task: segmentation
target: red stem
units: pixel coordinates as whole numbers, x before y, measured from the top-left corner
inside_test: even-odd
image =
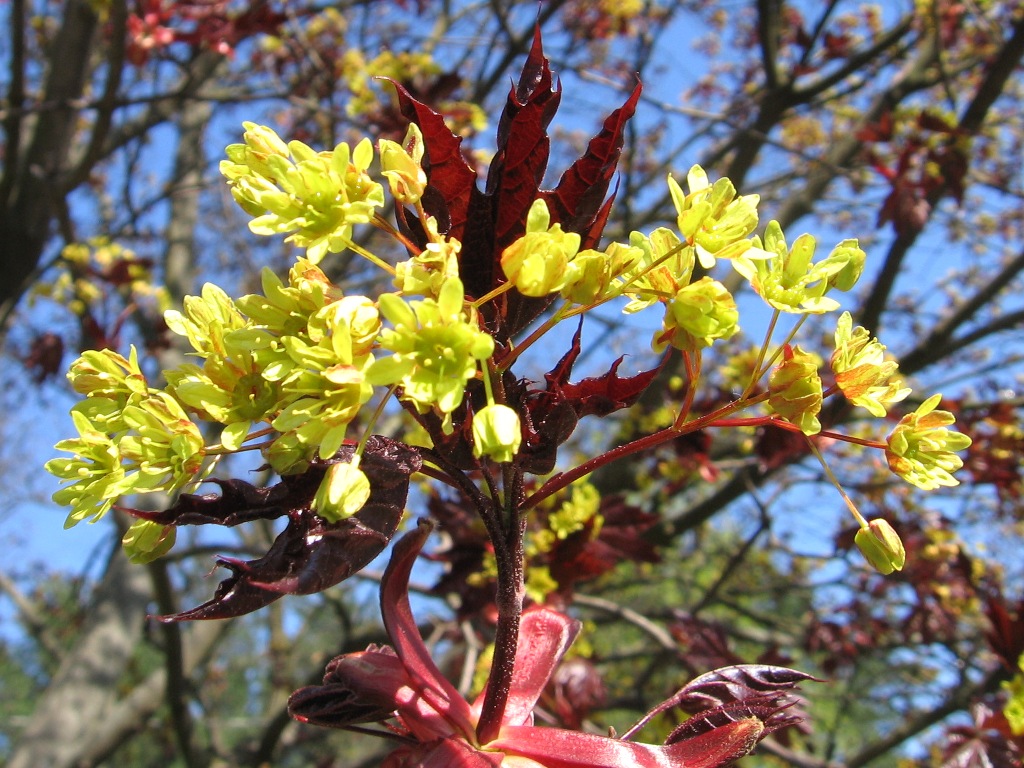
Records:
[[[491,670],[477,728],[479,742],[485,744],[497,737],[502,724],[513,677],[525,590],[524,567],[524,540],[526,517],[522,510],[522,471],[512,464],[503,464],[504,516],[488,525],[489,530],[495,529],[491,536],[494,545],[497,570],[496,604],[497,622]]]

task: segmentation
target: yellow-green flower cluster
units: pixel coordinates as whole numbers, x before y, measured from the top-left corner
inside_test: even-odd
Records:
[[[379,314],[373,303],[364,296],[350,296],[328,304],[309,318],[305,332],[281,337],[276,352],[284,351],[264,375],[278,381],[282,391],[282,407],[270,424],[282,433],[267,456],[275,467],[284,470],[316,453],[323,460],[334,455],[344,441],[348,427],[360,409],[372,397],[372,387],[365,374],[373,361],[371,353],[372,343],[380,328]]]
[[[171,389],[178,399],[206,420],[224,425],[221,437],[222,445],[232,451],[240,447],[252,422],[260,419],[275,404],[279,393],[262,375],[249,344],[240,344],[236,333],[250,324],[223,290],[212,284],[205,284],[199,297],[185,297],[183,312],[167,311],[165,321],[172,331],[187,338],[198,356],[204,359],[203,366],[187,363],[165,373]]]
[[[885,357],[885,346],[871,336],[868,330],[862,327],[853,328],[850,312],[844,312],[839,319],[835,333],[835,350],[830,361],[837,384],[846,398],[856,405],[863,407],[876,417],[884,417],[887,412],[886,406],[904,400],[912,390],[904,386],[902,380],[894,377],[899,363]]]
[[[316,455],[325,459],[335,454],[345,438],[348,426],[373,393],[363,374],[372,361],[371,348],[380,326],[378,311],[368,297],[343,295],[318,267],[303,258],[291,269],[287,286],[269,270],[263,271],[263,294],[242,297],[235,305],[221,290],[206,285],[202,298],[187,298],[184,313],[168,313],[168,326],[189,339],[198,355],[206,359],[202,368],[188,363],[166,374],[173,394],[206,419],[226,425],[220,438],[224,449],[238,450],[255,422],[264,422],[280,433],[264,453],[278,472],[296,468]]]
[[[757,293],[772,307],[783,312],[821,314],[839,308],[838,302],[824,295],[833,288],[846,292],[857,282],[863,269],[865,255],[854,240],[842,241],[825,259],[812,264],[816,244],[812,235],[804,234],[797,238],[792,247],[788,247],[782,230],[777,222],[771,221],[766,229],[763,246],[759,237],[754,237],[754,247],[747,253],[733,260],[734,268],[746,278]],[[751,259],[751,254],[768,255],[774,258]]]
[[[167,393],[148,386],[133,348],[128,359],[110,350],[88,351],[73,365],[68,375],[75,390],[89,396],[74,407],[71,414],[78,436],[58,443],[56,448],[73,456],[53,459],[46,464],[47,470],[68,484],[53,495],[56,503],[72,507],[66,522],[66,528],[88,519],[95,521],[102,517],[118,498],[126,494],[175,490],[192,480],[203,466],[205,445],[197,426],[191,421],[179,402]]]
[[[467,302],[460,273],[460,241],[443,236],[420,202],[427,185],[422,134],[413,125],[403,143],[380,141],[380,173],[398,204],[415,207],[426,237],[424,250],[392,268],[373,254],[357,249],[372,262],[392,272],[396,291],[378,297],[346,296],[316,264],[325,253],[351,247],[352,226],[372,221],[384,199],[384,186],[367,173],[375,153],[368,140],[318,153],[300,142],[286,143],[269,128],[246,122],[244,143],[231,145],[221,168],[256,234],[286,233],[286,240],[306,249],[284,281],[265,269],[261,292],[234,300],[213,284],[166,315],[167,327],[189,341],[196,359],[167,372],[165,390],[149,386],[133,350],[129,359],[110,351],[85,353],[70,369],[71,386],[86,397],[71,412],[79,436],[57,445],[72,457],[53,459],[46,467],[66,483],[53,499],[72,508],[67,524],[102,516],[123,494],[160,490],[175,491],[198,477],[208,456],[257,447],[272,467],[283,475],[336,456],[358,414],[379,387],[388,387],[421,414],[434,413],[448,433],[471,379],[482,378],[488,402],[473,415],[471,435],[475,457],[502,463],[514,462],[522,441],[522,413],[496,400],[493,386],[495,339],[480,323],[476,304]],[[728,178],[712,182],[698,165],[687,173],[687,193],[669,176],[677,228],[630,234],[629,242],[581,251],[582,235],[564,230],[540,198],[528,210],[525,233],[499,255],[505,282],[476,303],[488,302],[512,287],[527,298],[560,295],[565,303],[551,319],[553,323],[622,296],[629,314],[660,303],[665,316],[651,343],[658,353],[670,347],[692,355],[739,332],[737,303],[721,281],[693,274],[725,257],[775,311],[805,314],[835,310],[839,304],[826,293],[851,289],[863,270],[865,255],[854,240],[843,241],[826,258],[814,263],[815,239],[805,234],[789,246],[777,222],[770,222],[762,239],[752,234],[758,223],[757,195],[739,196]],[[949,429],[953,415],[936,409],[938,395],[901,420],[888,439],[886,454],[891,470],[923,489],[956,484],[950,473],[963,464],[955,452],[969,446],[970,439]],[[850,401],[879,417],[908,394],[883,346],[845,313],[839,318],[831,364],[837,386]],[[768,379],[767,404],[806,435],[817,434],[824,395],[816,356],[788,344]],[[347,463],[330,463],[312,506],[329,523],[356,514],[369,498],[369,480],[359,467],[359,448]],[[601,499],[585,484],[549,519],[548,546],[593,522]],[[902,555],[894,532],[877,522],[859,535],[858,544],[878,568],[900,568]],[[158,556],[173,544],[173,530],[140,522],[125,535],[125,547],[138,562]],[[754,391],[768,348],[752,353],[749,374],[738,378],[747,395]],[[206,446],[189,414],[221,426],[220,444]]]
[[[955,452],[963,450],[971,445],[971,439],[967,436],[946,428],[955,423],[955,417],[949,411],[935,409],[941,399],[941,395],[936,394],[924,401],[915,412],[904,416],[887,439],[886,457],[891,471],[916,486],[924,490],[932,490],[942,486],[955,486],[959,482],[950,474],[962,466],[963,462]]]
[[[347,143],[338,144],[333,151],[316,152],[302,142],[292,141],[285,144],[271,128],[247,122],[243,144],[231,144],[226,151],[229,158],[220,164],[221,173],[228,179],[233,197],[246,212],[255,217],[248,226],[256,234],[290,233],[286,240],[307,249],[307,257],[315,264],[328,252],[341,252],[350,242],[353,223],[368,223],[384,200],[382,186],[366,173],[374,154],[371,142],[365,138],[352,150]]]

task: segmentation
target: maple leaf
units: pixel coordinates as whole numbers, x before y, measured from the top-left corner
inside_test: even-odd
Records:
[[[421,129],[424,145],[424,169],[429,182],[423,201],[424,209],[438,220],[440,231],[461,241],[460,273],[468,296],[481,297],[504,280],[500,264],[501,252],[525,232],[527,214],[534,200],[544,199],[551,214],[551,224],[560,224],[564,231],[580,234],[585,249],[598,242],[608,215],[611,199],[605,199],[623,146],[625,126],[634,113],[642,88],[638,83],[624,104],[606,119],[600,132],[591,140],[585,153],[570,166],[552,191],[539,189],[546,171],[550,148],[547,129],[562,97],[544,55],[539,27],[517,85],[512,88],[498,124],[497,149],[489,169],[484,192],[477,187],[477,174],[462,154],[461,139],[448,129],[442,117],[396,84],[400,112]],[[496,341],[503,343],[523,329],[549,305],[550,297],[535,299],[510,291],[499,319],[494,319]],[[427,245],[421,225],[404,211],[398,213],[399,227],[421,247]]]

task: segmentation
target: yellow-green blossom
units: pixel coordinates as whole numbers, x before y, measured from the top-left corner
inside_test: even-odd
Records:
[[[429,242],[420,254],[408,260],[397,264],[393,284],[403,296],[418,295],[436,299],[444,283],[450,279],[459,277],[459,254],[461,250],[461,244],[456,238],[447,239],[438,234],[436,218],[427,216],[425,223],[425,228]]]
[[[722,284],[707,276],[698,281],[683,287],[666,303],[662,330],[655,335],[652,346],[656,352],[661,352],[669,345],[683,351],[693,352],[710,346],[717,340],[728,339],[738,332],[738,311],[733,297]]]
[[[460,279],[452,278],[444,283],[437,300],[427,298],[406,303],[398,294],[383,294],[379,300],[380,313],[393,325],[380,333],[380,348],[394,352],[390,356],[377,359],[367,372],[367,378],[374,385],[401,384],[403,398],[413,403],[421,413],[435,408],[443,415],[446,429],[451,427],[451,413],[461,404],[466,384],[476,373],[479,362],[493,355],[494,339],[479,328],[475,313],[463,311],[464,291]]]
[[[901,571],[905,565],[906,555],[904,546],[898,534],[887,521],[880,519],[869,521],[867,527],[861,527],[855,535],[855,542],[857,547],[876,570],[883,575],[888,575],[895,571]]]
[[[1024,735],[1024,653],[1018,658],[1018,672],[1012,679],[1003,683],[1003,689],[1007,692],[1008,696],[1003,712],[1009,724],[1012,733],[1016,736]]]
[[[278,335],[300,335],[305,332],[310,317],[329,303],[343,298],[343,291],[331,282],[320,268],[308,260],[299,258],[289,271],[289,282],[286,286],[272,270],[265,268],[262,273],[262,293],[243,296],[236,303],[238,309],[245,313],[253,324]]]
[[[886,458],[891,471],[916,486],[924,490],[932,490],[942,486],[956,486],[959,482],[950,474],[962,466],[963,462],[955,452],[963,450],[970,446],[972,441],[968,436],[946,428],[956,422],[953,414],[947,411],[935,409],[942,397],[937,394],[924,401],[915,412],[904,416],[887,439]]]
[[[525,234],[505,249],[501,256],[501,265],[506,277],[524,296],[541,297],[562,289],[569,278],[568,266],[579,250],[581,239],[578,234],[563,232],[560,224],[550,225],[550,215],[544,199],[536,199],[528,212]]]
[[[45,463],[46,470],[63,481],[72,481],[53,494],[52,498],[58,505],[72,507],[65,523],[66,529],[86,519],[98,520],[111,508],[115,500],[126,492],[130,487],[117,445],[106,432],[96,429],[83,413],[72,411],[71,415],[79,437],[62,440],[55,445],[56,449],[74,454],[69,458],[56,458]]]
[[[473,443],[473,453],[478,458],[485,456],[499,463],[512,462],[519,449],[522,438],[520,419],[515,410],[503,404],[492,404],[486,406],[473,415],[472,427]]]
[[[816,434],[822,429],[817,417],[821,409],[823,400],[822,382],[818,374],[819,359],[815,356],[796,347],[786,349],[783,361],[772,370],[769,379],[769,404],[780,416],[799,427],[804,434],[811,435]]]
[[[870,336],[869,331],[862,327],[853,328],[850,312],[844,312],[839,319],[835,333],[835,351],[831,358],[831,366],[835,376],[836,383],[846,398],[856,405],[863,407],[876,417],[886,416],[886,405],[904,400],[912,390],[903,386],[903,380],[893,378],[899,365],[896,361],[886,359],[884,354],[886,347]]]
[[[657,228],[648,237],[636,231],[630,234],[630,245],[640,250],[640,258],[626,276],[626,282],[623,291],[631,300],[622,311],[629,313],[635,313],[660,301],[665,301],[676,295],[680,289],[689,284],[696,262],[695,249],[681,240],[675,233],[666,228]]]
[[[746,252],[752,246],[748,237],[758,224],[757,206],[759,201],[759,195],[737,196],[735,187],[729,179],[723,177],[711,185],[704,170],[697,164],[688,171],[687,180],[689,194],[685,194],[672,176],[668,176],[669,191],[677,213],[677,225],[681,236],[690,245],[694,246],[697,258],[704,269],[713,267],[717,258],[734,258]]]
[[[247,435],[252,422],[266,420],[275,410],[279,396],[278,386],[262,377],[261,365],[257,361],[257,350],[272,343],[269,334],[253,327],[224,292],[213,284],[206,284],[200,297],[189,296],[184,299],[184,312],[169,311],[164,315],[169,328],[180,335],[187,336],[199,356],[205,358],[203,366],[187,363],[165,373],[171,393],[203,418],[225,425],[221,438],[222,447],[232,450],[239,448]]]
[[[89,398],[73,408],[71,415],[79,436],[61,441],[55,446],[57,450],[73,454],[71,458],[55,458],[46,463],[47,471],[69,484],[52,495],[55,503],[72,507],[65,524],[68,528],[88,518],[96,521],[107,512],[117,498],[130,493],[177,489],[193,479],[202,467],[205,446],[198,428],[190,421],[179,403],[167,393],[151,390],[144,395],[131,397],[120,410],[105,411],[99,427],[89,416],[101,402],[113,403],[107,398]]]
[[[332,524],[348,518],[357,513],[366,504],[371,492],[369,480],[359,467],[359,456],[353,456],[351,463],[340,462],[329,466],[315,496],[312,507],[318,515]]]
[[[145,394],[149,387],[139,366],[136,348],[132,345],[128,359],[110,349],[85,351],[70,367],[67,377],[74,391],[87,396],[107,398],[123,404],[132,396]]]
[[[816,244],[812,235],[804,234],[797,238],[792,247],[788,247],[780,225],[773,220],[767,226],[763,245],[755,235],[753,251],[733,260],[734,267],[749,281],[756,292],[773,308],[786,312],[819,314],[837,309],[840,304],[824,295],[833,287],[846,290],[855,283],[863,268],[865,255],[853,240],[844,241],[832,251],[827,258],[812,264]],[[769,259],[753,259],[750,254],[764,254],[775,256]]]
[[[189,418],[179,403],[167,393],[155,391],[148,397],[125,407],[122,418],[129,432],[117,442],[123,458],[139,473],[133,480],[133,491],[166,490],[177,488],[191,480],[201,468],[204,456],[204,442],[198,428]]]
[[[256,234],[292,233],[285,239],[307,249],[307,257],[315,264],[328,252],[340,252],[348,246],[353,224],[370,222],[377,208],[384,203],[383,188],[366,173],[373,158],[373,146],[366,138],[352,150],[347,143],[338,144],[333,151],[317,152],[297,140],[286,144],[269,128],[246,122],[243,144],[231,144],[226,151],[229,160],[221,161],[220,172],[228,179],[233,197],[246,212],[255,217],[248,226]]]
[[[549,529],[557,539],[564,540],[574,533],[584,528],[587,523],[593,520],[592,537],[597,538],[604,520],[599,513],[601,497],[596,487],[588,482],[582,481],[573,484],[571,497],[563,502],[558,509],[549,514],[547,524]]]
[[[565,284],[560,290],[562,297],[574,303],[584,306],[591,306],[608,300],[621,294],[624,286],[621,276],[635,269],[643,256],[644,252],[641,248],[613,242],[603,252],[590,249],[579,252],[569,264]]]
[[[413,205],[419,201],[427,185],[427,178],[421,164],[424,152],[423,137],[419,127],[411,122],[402,145],[390,140],[382,139],[378,144],[382,174],[387,178],[392,195],[400,204]]]
[[[184,312],[169,310],[163,315],[168,328],[177,334],[187,338],[198,356],[205,358],[224,355],[226,351],[224,344],[224,336],[232,331],[246,326],[247,321],[231,299],[221,288],[211,283],[207,283],[202,287],[201,296],[186,296],[183,302]]]

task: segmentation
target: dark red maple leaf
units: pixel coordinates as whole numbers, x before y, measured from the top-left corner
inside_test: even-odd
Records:
[[[462,139],[447,128],[442,116],[411,96],[404,88],[396,85],[401,113],[420,127],[424,142],[424,167],[429,183],[423,202],[425,210],[437,219],[445,234],[462,242],[460,273],[468,296],[482,296],[504,281],[499,262],[502,251],[525,232],[526,215],[536,198],[548,202],[552,222],[581,235],[584,248],[598,242],[608,214],[608,192],[623,145],[625,125],[633,114],[640,95],[639,83],[624,104],[606,119],[600,132],[591,141],[585,153],[564,173],[553,190],[540,190],[547,167],[550,145],[547,129],[562,97],[543,52],[539,27],[517,85],[512,88],[498,124],[497,147],[483,192],[477,186],[477,173],[467,162],[461,150]],[[548,298],[527,298],[513,290],[506,294],[499,312],[488,316],[497,340],[502,344],[526,327],[549,303]],[[398,212],[399,227],[417,244],[425,246],[422,228],[407,212]]]

